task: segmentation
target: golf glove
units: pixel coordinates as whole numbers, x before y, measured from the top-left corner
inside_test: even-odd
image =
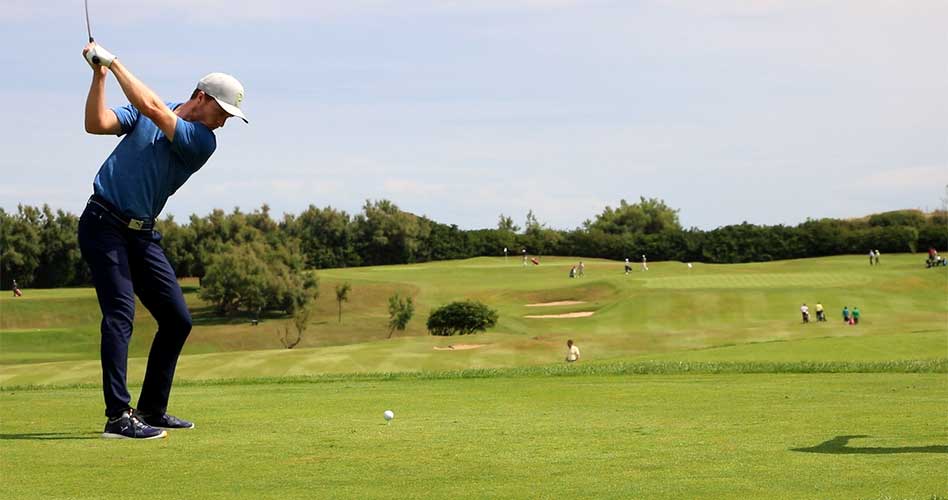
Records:
[[[116,57],[103,47],[99,45],[95,45],[90,50],[86,52],[86,58],[90,64],[99,64],[108,68]],[[97,63],[95,58],[98,58]]]

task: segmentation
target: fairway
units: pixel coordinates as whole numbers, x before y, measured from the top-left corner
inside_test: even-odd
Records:
[[[827,273],[788,273],[784,274],[770,273],[754,273],[736,274],[725,276],[706,275],[692,276],[684,276],[648,279],[644,285],[649,288],[680,289],[702,288],[725,289],[783,288],[790,287],[801,287],[822,288],[865,285],[871,281],[871,277],[865,274],[825,272]]]
[[[344,381],[317,383],[259,383],[187,385],[174,390],[176,411],[198,417],[196,430],[174,432],[168,439],[155,442],[113,442],[98,438],[99,394],[94,388],[4,392],[0,398],[5,499],[99,499],[104,491],[133,495],[146,475],[153,498],[253,499],[308,498],[800,498],[928,498],[948,491],[944,468],[948,445],[944,422],[946,390],[944,374],[872,374],[798,375],[732,375],[503,377],[477,379]],[[397,417],[387,426],[381,412],[391,408]]]
[[[857,256],[725,266],[655,261],[648,272],[623,273],[621,263],[588,258],[584,279],[565,276],[572,259],[548,256],[541,266],[524,267],[500,258],[316,271],[323,292],[300,347],[284,350],[277,339],[289,320],[272,314],[253,327],[246,316],[219,318],[199,299],[195,280],[183,281],[195,326],[179,364],[169,412],[197,421],[197,429],[173,432],[167,440],[134,443],[103,440],[96,298],[92,289],[28,290],[23,298],[0,297],[0,453],[5,499],[97,499],[105,492],[135,495],[145,474],[156,497],[221,499],[246,498],[843,498],[886,499],[948,497],[948,427],[948,274],[920,268],[915,255],[888,255],[885,267],[867,269]],[[425,335],[424,320],[432,308],[463,297],[479,300],[499,311],[500,321],[491,331],[471,336],[442,338]],[[133,398],[137,397],[155,324],[148,312],[139,306],[129,364]],[[413,296],[418,310],[408,329],[388,340],[386,301],[395,292]],[[801,325],[798,306],[823,301],[830,321]],[[331,289],[346,281],[354,289],[340,320]],[[566,338],[574,338],[584,354],[579,364],[562,364]],[[864,321],[855,327],[837,318],[842,305],[861,307]],[[525,318],[529,315],[575,315],[584,311],[591,316],[566,318]],[[381,415],[388,408],[397,416],[388,426]]]
[[[573,337],[588,360],[692,359],[695,351],[785,341],[773,361],[807,360],[818,350],[807,347],[821,338],[871,338],[876,354],[865,353],[860,341],[845,344],[858,359],[889,360],[888,351],[899,353],[899,359],[925,359],[948,356],[948,273],[923,268],[917,255],[888,255],[884,266],[868,267],[859,255],[752,264],[687,266],[678,262],[654,262],[648,272],[622,273],[622,263],[586,258],[586,278],[569,279],[566,272],[576,259],[546,257],[541,266],[523,267],[512,259],[486,258],[408,265],[318,270],[321,291],[313,317],[300,344],[290,352],[282,348],[280,337],[291,324],[288,318],[265,314],[258,326],[252,326],[248,316],[220,317],[198,297],[196,280],[184,280],[184,291],[195,321],[180,363],[179,377],[192,379],[337,373],[442,370],[543,365],[560,361],[566,340]],[[94,290],[88,289],[29,290],[19,299],[0,294],[0,385],[91,383],[99,381],[99,312]],[[423,326],[430,310],[451,301],[470,298],[481,301],[499,312],[498,325],[489,332],[461,339],[430,337]],[[139,377],[156,325],[148,311],[138,306],[129,362],[132,381]],[[414,297],[416,312],[407,329],[388,340],[387,299],[396,292]],[[819,300],[825,305],[829,322],[801,325],[799,308],[803,301],[813,305]],[[332,287],[349,282],[353,288],[340,320]],[[860,307],[863,314],[859,327],[847,326],[839,319],[842,306]],[[464,351],[439,349],[455,343],[484,344],[483,348]],[[531,318],[525,316],[572,315],[583,312],[587,317]],[[540,308],[529,305],[552,302],[563,304]]]

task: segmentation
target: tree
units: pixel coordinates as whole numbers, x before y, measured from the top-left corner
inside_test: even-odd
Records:
[[[620,206],[615,209],[607,206],[603,212],[597,216],[595,221],[586,223],[587,229],[597,229],[610,234],[637,233],[654,234],[669,230],[680,230],[681,228],[678,218],[678,211],[668,207],[661,199],[640,197],[639,203],[629,204],[623,198],[620,202]]]
[[[293,315],[293,325],[297,334],[295,340],[290,340],[290,335],[289,326],[284,326],[281,338],[281,342],[286,349],[291,349],[298,345],[302,339],[304,333],[308,326],[310,317],[312,312],[311,304],[309,303],[297,308]]]
[[[925,215],[919,210],[898,210],[871,215],[868,220],[869,226],[906,226],[919,227],[925,224]]]
[[[338,322],[341,323],[342,309],[342,303],[348,301],[348,293],[350,292],[351,288],[350,284],[347,282],[341,284],[337,284],[335,288],[336,295],[336,299],[338,304]]]
[[[28,286],[33,284],[35,275],[42,259],[41,220],[42,215],[41,211],[31,206],[18,205],[16,214],[8,215],[0,208],[0,280],[3,290],[9,290],[13,280],[17,280],[20,286]]]
[[[34,287],[49,288],[88,283],[92,279],[86,263],[82,259],[77,237],[78,223],[78,218],[61,210],[57,210],[55,214],[49,206],[44,204],[41,209],[39,231],[41,254],[35,276]]]
[[[428,220],[400,210],[395,204],[387,200],[382,200],[375,202],[367,201],[363,208],[363,213],[356,216],[353,222],[355,239],[354,244],[366,265],[376,265],[410,263],[419,261],[419,253],[422,243],[428,240],[431,228]]]
[[[427,242],[419,252],[418,256],[420,261],[462,259],[470,256],[470,249],[469,238],[466,232],[459,229],[457,225],[445,225],[423,218],[430,228]]]
[[[402,298],[396,293],[389,298],[389,333],[388,338],[391,339],[395,330],[404,331],[408,323],[413,316],[414,308],[412,297]]]
[[[539,233],[545,226],[539,222],[531,208],[526,215],[525,225],[524,229],[526,234]]]
[[[242,309],[257,313],[264,308],[267,294],[265,289],[269,280],[267,266],[261,256],[264,251],[262,245],[228,245],[224,251],[212,259],[207,267],[206,273],[201,282],[200,294],[201,298],[215,305],[217,313],[223,315],[230,315]]]
[[[515,233],[519,231],[520,227],[514,224],[512,217],[505,216],[502,212],[499,216],[497,227],[498,230],[504,232]]]
[[[446,336],[472,334],[478,331],[483,331],[496,325],[499,313],[476,301],[463,301],[450,303],[435,310],[430,314],[426,325],[431,335]]]
[[[272,247],[260,241],[227,246],[222,253],[211,260],[202,282],[200,293],[202,298],[214,304],[220,314],[232,314],[241,310],[256,314],[264,310],[276,310],[292,314],[318,296],[318,282],[314,274],[305,270],[298,248],[291,244]]]
[[[281,226],[283,230],[301,240],[301,249],[305,257],[307,267],[316,268],[344,267],[361,264],[361,259],[353,245],[353,227],[350,216],[344,211],[339,211],[330,207],[320,209],[311,205],[297,217],[286,215]]]

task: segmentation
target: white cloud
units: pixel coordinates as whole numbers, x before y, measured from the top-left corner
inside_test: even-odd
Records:
[[[390,178],[383,181],[383,189],[389,196],[393,196],[397,199],[403,196],[427,196],[444,193],[447,189],[444,185],[405,179],[394,179]]]
[[[948,185],[948,163],[941,165],[915,166],[896,168],[891,168],[875,172],[861,178],[855,182],[858,186],[875,190],[891,190],[906,191],[929,190],[933,187],[940,188]]]

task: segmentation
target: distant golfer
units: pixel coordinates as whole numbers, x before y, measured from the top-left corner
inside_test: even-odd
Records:
[[[624,268],[626,276],[627,275],[632,271],[632,268],[630,264],[629,258],[625,258],[625,263]]]
[[[858,307],[859,306],[857,306],[853,308],[851,316],[851,321],[850,323],[854,325],[858,325],[859,324],[860,316],[860,311]]]
[[[820,301],[815,305],[815,309],[818,323],[819,322],[824,322],[826,321],[825,314],[823,306]]]
[[[874,263],[875,265],[879,265],[880,263],[880,253],[878,249],[876,249],[874,253]]]
[[[578,267],[578,276],[580,277],[584,277],[584,271],[585,267],[583,262],[581,261],[580,260]]]
[[[12,289],[13,295],[14,297],[18,297],[22,296],[22,293],[18,286],[16,280],[12,280]]]
[[[166,437],[166,429],[193,428],[194,424],[166,413],[177,360],[193,324],[174,271],[159,244],[161,236],[153,226],[167,200],[187,179],[204,165],[217,147],[213,130],[222,127],[232,115],[247,121],[239,107],[244,97],[243,86],[232,76],[214,72],[202,78],[186,103],[165,103],[103,47],[90,42],[82,51],[94,74],[85,106],[85,129],[89,134],[125,136],[101,166],[93,182],[94,191],[79,221],[78,237],[82,256],[90,266],[103,319],[101,323],[101,359],[106,420],[103,437],[145,439]],[[135,311],[136,294],[159,325],[151,348],[137,409],[133,410],[126,382],[126,367]],[[131,104],[109,109],[105,99],[106,80],[110,70]]]
[[[869,259],[869,265],[872,266],[875,258],[875,254],[873,250],[870,250],[868,255]]]
[[[642,270],[644,271],[648,271],[648,268],[646,256],[643,253],[642,258]]]
[[[842,311],[842,315],[844,322],[848,324],[850,320],[850,312],[848,308],[848,306],[844,306],[843,310]]]
[[[567,352],[566,361],[570,363],[578,361],[580,359],[581,355],[579,348],[574,343],[572,339],[567,341]]]
[[[809,310],[808,306],[804,303],[800,308],[802,316],[802,322],[805,323],[809,323]]]

